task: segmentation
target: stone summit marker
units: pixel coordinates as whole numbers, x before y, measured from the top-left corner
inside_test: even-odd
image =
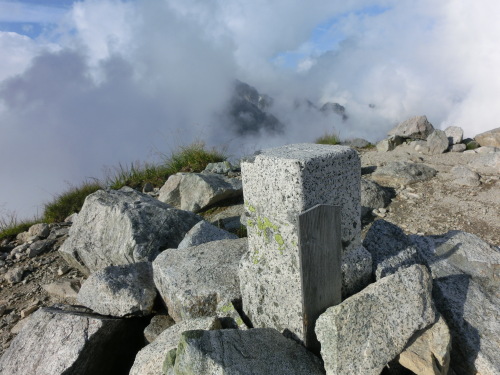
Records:
[[[306,289],[302,283],[304,274],[303,264],[300,254],[308,240],[299,238],[299,215],[317,205],[340,206],[341,238],[342,296],[348,296],[358,291],[368,284],[371,276],[371,255],[361,246],[360,197],[361,166],[357,152],[349,147],[311,144],[295,144],[267,150],[241,163],[249,250],[240,265],[240,285],[244,310],[255,327],[271,327],[281,331],[288,330],[294,336],[306,342],[307,326],[304,322],[309,309],[302,304],[318,298],[310,295],[314,272],[306,271]],[[322,278],[318,277],[317,293],[322,294],[321,288],[340,288],[340,285],[321,285]],[[334,232],[334,220],[330,230]]]

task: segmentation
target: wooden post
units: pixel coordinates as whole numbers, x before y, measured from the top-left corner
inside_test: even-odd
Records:
[[[304,333],[304,342],[306,347],[315,354],[320,355],[320,344],[317,339],[314,329],[317,318],[328,308],[341,302],[341,289],[342,285],[341,262],[341,210],[340,206],[322,205],[317,205],[299,215],[298,220],[299,250],[301,264],[300,269],[302,288],[302,305]]]

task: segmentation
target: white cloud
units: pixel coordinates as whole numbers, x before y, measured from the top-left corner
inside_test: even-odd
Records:
[[[385,11],[372,11],[373,1],[357,0],[342,2],[284,0],[270,1],[176,0],[152,1],[87,0],[79,2],[62,14],[51,15],[49,7],[35,7],[36,15],[25,10],[9,14],[9,21],[58,22],[58,28],[34,40],[12,33],[0,33],[0,48],[6,57],[0,61],[0,159],[17,160],[2,167],[2,174],[12,176],[12,183],[0,186],[0,204],[8,202],[8,209],[26,213],[65,187],[64,181],[76,183],[85,177],[97,176],[103,164],[113,165],[146,158],[153,149],[164,151],[199,136],[214,144],[231,141],[236,151],[291,142],[311,140],[334,127],[343,137],[360,136],[373,140],[380,139],[393,124],[415,114],[426,114],[435,126],[461,125],[469,136],[498,126],[499,110],[495,101],[500,85],[500,50],[496,48],[500,25],[495,18],[500,6],[495,0],[485,0],[481,6],[467,1],[377,1]],[[234,77],[242,80],[275,97],[274,113],[287,125],[286,134],[279,137],[237,139],[212,115],[224,109]],[[307,98],[319,105],[331,100],[346,106],[349,119],[328,118],[303,106],[296,110],[293,105],[296,98]],[[286,62],[286,52],[295,53],[297,69],[284,69],[278,62]],[[313,38],[319,24],[325,28],[321,37]],[[14,2],[0,2],[0,15],[3,6]]]
[[[29,38],[12,32],[0,32],[0,49],[2,52],[2,59],[0,59],[0,82],[11,76],[22,73],[27,67],[34,56],[38,53],[39,49],[35,42]]]

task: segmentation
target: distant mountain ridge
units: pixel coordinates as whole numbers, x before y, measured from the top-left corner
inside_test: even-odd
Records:
[[[242,81],[235,80],[234,85],[234,90],[227,109],[224,114],[232,131],[241,136],[256,135],[262,132],[272,135],[283,134],[285,130],[285,124],[271,112],[274,100],[268,94],[262,94],[254,87]],[[327,116],[333,114],[341,117],[343,121],[347,120],[347,116],[345,107],[337,103],[327,102],[320,107],[307,99],[297,100],[293,103],[293,108],[298,108],[305,104],[309,108],[321,112]]]

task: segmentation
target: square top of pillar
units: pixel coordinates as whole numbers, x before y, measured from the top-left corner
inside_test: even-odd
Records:
[[[353,157],[358,158],[357,152],[353,149],[347,146],[333,145],[325,145],[309,143],[302,143],[300,144],[293,144],[262,150],[257,154],[247,158],[242,162],[250,163],[254,162],[255,158],[281,159],[292,160],[306,164],[309,162],[319,159],[333,159],[349,157],[349,158]]]

